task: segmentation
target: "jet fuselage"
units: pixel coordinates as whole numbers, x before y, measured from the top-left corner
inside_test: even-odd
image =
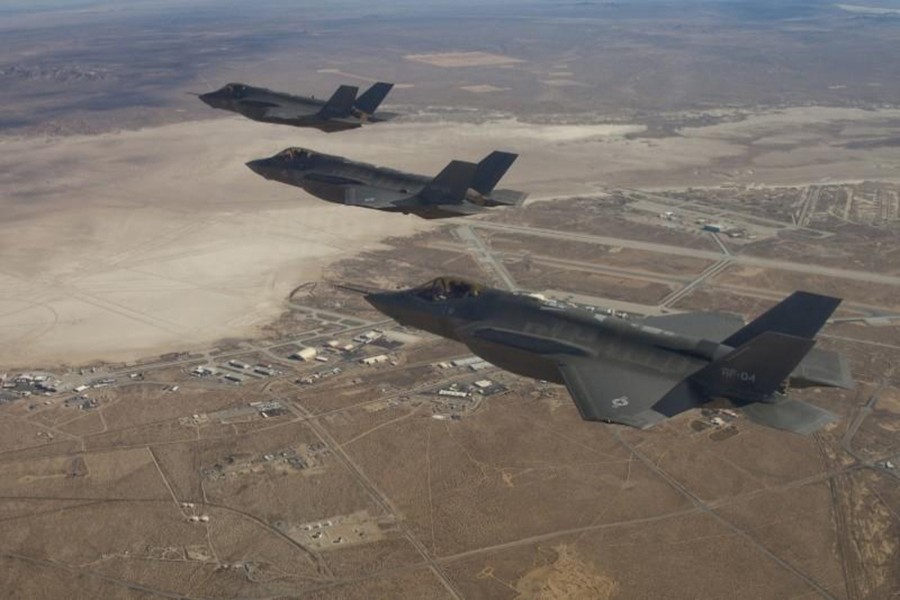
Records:
[[[322,154],[294,148],[289,149],[270,158],[251,161],[246,165],[253,171],[268,179],[301,188],[320,199],[341,204],[345,203],[346,190],[348,186],[362,186],[381,189],[411,196],[418,194],[429,182],[431,178],[349,160],[342,157]]]
[[[568,354],[589,357],[602,361],[625,362],[681,376],[701,368],[705,364],[731,350],[716,343],[683,336],[655,328],[642,326],[637,322],[545,302],[535,298],[496,290],[487,290],[474,297],[432,302],[409,292],[402,292],[370,295],[368,300],[380,310],[402,324],[420,328],[464,343],[477,355],[501,368],[524,376],[562,383],[555,356]],[[474,326],[481,330],[476,339],[466,333]]]
[[[358,109],[346,116],[338,118],[323,116],[321,113],[328,101],[312,97],[300,96],[242,84],[230,84],[216,91],[199,95],[200,100],[213,108],[235,112],[256,121],[275,124],[279,124],[318,129],[325,132],[333,132],[359,128],[366,122],[376,122],[389,119],[394,115],[363,115]]]
[[[391,212],[411,213],[426,219],[454,217],[460,213],[443,210],[439,204],[429,202],[422,197],[423,190],[433,182],[433,178],[354,161],[338,156],[322,154],[301,148],[289,148],[272,157],[248,162],[247,167],[267,179],[301,188],[315,197],[332,203],[345,204]],[[463,203],[475,210],[495,204],[470,189],[465,195]],[[381,201],[389,198],[389,203]]]
[[[532,296],[512,293],[494,289],[485,289],[476,295],[428,300],[435,297],[434,293],[418,289],[372,294],[366,298],[375,307],[401,324],[422,329],[443,337],[462,342],[475,354],[501,368],[526,377],[562,383],[558,362],[559,355],[583,356],[597,361],[597,368],[602,371],[604,364],[628,364],[640,370],[683,378],[731,352],[734,348],[716,341],[674,332],[644,324],[639,320],[627,319],[545,301]],[[803,362],[791,376],[791,383],[798,386],[824,384],[821,380],[805,376]],[[809,361],[819,358],[819,354],[810,354]]]
[[[803,434],[814,433],[838,417],[832,412],[785,395],[784,382],[797,379],[832,387],[852,387],[852,379],[841,356],[825,350],[814,352],[815,337],[840,303],[841,299],[803,291],[794,292],[751,322],[718,313],[684,313],[647,317],[638,321],[601,314],[533,297],[484,287],[455,278],[441,277],[417,288],[402,291],[367,294],[366,299],[381,312],[404,324],[464,343],[474,354],[510,372],[565,385],[583,419],[647,428],[720,397],[728,400],[750,419],[767,426]]]

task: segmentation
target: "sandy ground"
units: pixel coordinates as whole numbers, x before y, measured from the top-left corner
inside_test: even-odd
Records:
[[[523,62],[522,60],[498,54],[483,52],[449,52],[445,53],[412,54],[404,57],[408,60],[429,64],[434,66],[447,68],[458,67],[488,66],[509,65]]]
[[[729,179],[761,183],[797,183],[829,179],[900,178],[900,149],[846,150],[809,127],[832,121],[864,129],[869,122],[900,119],[900,111],[871,112],[827,109],[801,109],[757,116],[741,123],[685,130],[682,136],[658,140],[627,140],[623,136],[642,128],[628,125],[528,125],[511,119],[472,124],[398,122],[338,135],[259,124],[237,117],[96,136],[46,139],[0,139],[0,368],[105,359],[126,360],[170,350],[202,347],[222,338],[248,336],[282,311],[285,295],[301,281],[317,278],[326,263],[378,245],[385,237],[409,234],[439,225],[412,217],[331,205],[311,198],[299,189],[267,181],[249,171],[243,163],[296,145],[424,174],[437,173],[450,158],[477,160],[497,147],[523,154],[502,185],[529,191],[534,199],[593,193],[609,185],[649,187],[722,183],[721,162],[743,165]]]

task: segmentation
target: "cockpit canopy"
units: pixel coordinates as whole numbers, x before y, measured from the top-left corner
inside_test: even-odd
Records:
[[[452,299],[461,299],[478,296],[482,292],[483,288],[478,284],[466,281],[459,278],[445,277],[439,277],[415,289],[414,292],[417,296],[430,302],[437,302]]]
[[[299,162],[307,162],[317,155],[315,152],[302,148],[292,147],[284,150],[275,155],[275,158],[281,161],[294,163]]]
[[[241,98],[246,94],[247,90],[247,86],[243,84],[237,83],[230,83],[224,86],[223,90],[233,97],[237,98]]]

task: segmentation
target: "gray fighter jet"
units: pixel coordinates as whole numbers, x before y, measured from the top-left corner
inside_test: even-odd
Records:
[[[426,219],[462,216],[481,212],[490,207],[520,205],[528,194],[511,190],[494,189],[518,155],[495,150],[478,164],[453,160],[434,178],[383,168],[301,148],[289,148],[272,157],[248,162],[248,167],[265,178],[300,187],[318,198],[335,203],[393,212],[411,213]]]
[[[837,418],[833,413],[787,396],[785,385],[850,387],[854,384],[843,358],[836,353],[814,348],[815,336],[839,304],[840,299],[797,291],[747,325],[737,316],[712,313],[687,313],[650,317],[637,321],[599,314],[543,300],[533,296],[510,293],[451,278],[438,278],[421,287],[397,292],[369,293],[365,297],[375,308],[404,325],[420,328],[467,345],[475,354],[501,368],[524,376],[565,384],[583,419],[647,428],[687,410],[703,406],[715,398],[724,398],[753,421],[776,428],[808,435]]]
[[[394,84],[378,82],[357,98],[358,87],[341,85],[327,101],[310,97],[297,96],[239,83],[230,83],[216,91],[200,95],[200,99],[210,107],[236,112],[254,120],[271,123],[313,128],[326,132],[342,131],[357,128],[367,123],[374,123],[390,120],[398,115],[391,113],[376,113],[377,109]]]

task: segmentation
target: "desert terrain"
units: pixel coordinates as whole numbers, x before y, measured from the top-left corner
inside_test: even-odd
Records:
[[[900,61],[894,61],[900,24],[888,2],[845,4],[649,0],[645,3],[388,2],[376,7],[347,0],[287,12],[277,1],[223,8],[220,2],[141,0],[127,8],[97,0],[0,7],[0,102],[0,456],[0,596],[12,598],[616,599],[759,598],[891,599],[900,597],[900,266]],[[647,431],[582,421],[564,387],[514,376],[472,357],[464,346],[399,326],[367,305],[356,289],[411,287],[444,273],[637,319],[647,315],[714,309],[752,318],[797,288],[845,299],[816,342],[847,357],[858,385],[853,389],[790,389],[791,395],[837,413],[839,421],[808,437],[772,430],[718,407],[691,411]],[[525,207],[439,221],[330,204],[252,173],[244,164],[294,145],[428,176],[455,159],[478,160],[496,148],[520,154],[501,186],[529,192]],[[322,97],[340,83],[397,82],[385,106],[399,119],[337,134],[258,123],[206,107],[192,96],[235,80]]]
[[[390,155],[390,166],[424,174],[436,173],[452,158],[477,160],[496,148],[522,153],[505,184],[531,192],[531,201],[593,194],[617,187],[685,187],[721,182],[731,185],[825,183],[835,180],[900,180],[900,148],[851,145],[871,137],[857,132],[878,127],[888,135],[900,125],[900,111],[808,108],[753,114],[741,122],[683,129],[678,137],[655,140],[628,139],[645,128],[639,125],[533,125],[511,118],[472,123],[409,122],[357,132],[351,137],[289,130],[230,117],[128,131],[53,139],[24,137],[4,140],[0,146],[5,218],[0,227],[0,244],[3,254],[0,324],[0,364],[17,367],[49,360],[77,364],[99,359],[121,360],[180,349],[197,349],[223,338],[250,336],[282,311],[285,295],[301,281],[317,279],[329,261],[375,247],[384,238],[411,234],[440,226],[420,219],[327,205],[296,189],[261,180],[242,164],[250,159],[269,156],[289,146],[300,146],[374,163]],[[824,127],[841,127],[836,136],[819,133]]]

